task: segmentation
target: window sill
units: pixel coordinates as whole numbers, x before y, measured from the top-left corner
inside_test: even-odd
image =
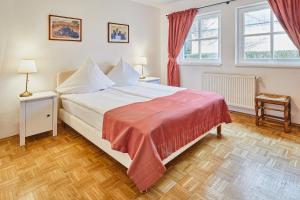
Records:
[[[285,69],[289,68],[293,69],[297,68],[295,69],[300,69],[300,64],[292,63],[281,63],[283,64],[279,63],[238,63],[234,65],[237,67],[243,67],[247,68],[245,67],[258,68],[278,68]]]
[[[220,62],[205,62],[189,61],[178,61],[178,64],[182,66],[198,66],[207,67],[211,66],[214,67],[218,67],[222,66],[222,63]]]

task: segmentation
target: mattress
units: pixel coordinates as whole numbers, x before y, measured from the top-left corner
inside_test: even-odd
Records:
[[[66,94],[61,96],[63,109],[69,113],[84,121],[84,122],[102,132],[102,125],[104,113],[112,109],[123,106],[133,103],[147,101],[155,98],[169,95],[173,94],[178,91],[183,90],[183,88],[179,88],[160,85],[156,84],[146,83],[138,83],[140,84],[131,85],[115,86],[111,88],[104,90],[92,93],[80,94]]]
[[[62,105],[64,109],[64,110],[82,120],[82,121],[95,128],[98,130],[102,131],[103,116],[102,114],[95,111],[84,106],[78,104],[69,100],[65,99],[62,100]]]

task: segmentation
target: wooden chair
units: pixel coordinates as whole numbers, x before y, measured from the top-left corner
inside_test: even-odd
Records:
[[[256,120],[256,125],[258,126],[260,125],[260,121],[266,121],[266,119],[269,119],[284,124],[284,131],[286,132],[290,132],[291,120],[291,97],[289,96],[262,93],[257,96],[255,100]],[[283,112],[283,117],[276,116],[268,114],[265,113],[265,110],[270,110],[279,112]],[[283,106],[283,109],[276,108],[270,107],[266,107],[266,104],[271,104],[279,106]]]

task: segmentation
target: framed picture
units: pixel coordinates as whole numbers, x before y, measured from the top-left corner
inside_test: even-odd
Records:
[[[108,42],[111,43],[129,43],[129,25],[124,24],[112,23],[109,22],[108,25]]]
[[[53,15],[49,15],[49,40],[53,40],[70,41],[76,41],[81,42],[82,40],[82,19]]]

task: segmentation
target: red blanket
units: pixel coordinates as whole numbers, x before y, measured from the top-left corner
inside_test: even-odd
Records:
[[[161,161],[174,152],[194,140],[214,127],[222,123],[230,123],[231,120],[227,105],[223,97],[217,94],[213,93],[190,90],[183,90],[169,96],[157,98],[146,102],[136,103],[113,109],[105,113],[103,125],[103,138],[110,141],[113,149],[121,152],[128,153],[132,161],[131,165],[128,170],[128,174],[138,187],[140,191],[144,191],[153,185],[163,174],[166,169]]]

